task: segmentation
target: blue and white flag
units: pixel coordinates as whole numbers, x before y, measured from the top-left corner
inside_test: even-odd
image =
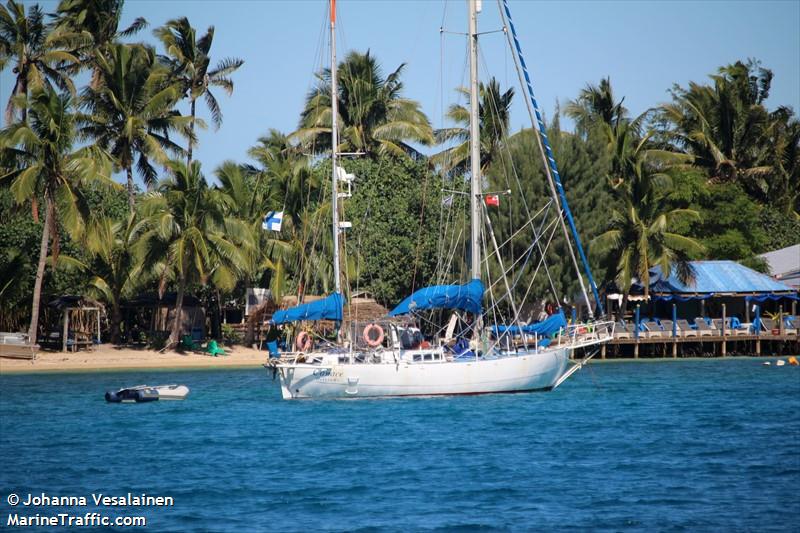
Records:
[[[265,230],[277,231],[277,232],[281,231],[282,221],[283,215],[283,211],[272,211],[267,213],[263,220],[262,224],[262,228]]]

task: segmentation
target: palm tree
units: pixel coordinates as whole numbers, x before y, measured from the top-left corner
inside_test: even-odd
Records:
[[[788,216],[793,215],[796,219],[800,219],[800,122],[789,108],[782,107],[770,114],[770,122],[765,131],[766,142],[772,149],[768,152],[766,163],[770,169],[767,181],[768,185],[768,196],[783,214]]]
[[[338,107],[341,131],[339,151],[361,151],[371,155],[388,154],[400,157],[417,154],[409,142],[431,145],[435,139],[428,119],[420,109],[419,103],[401,97],[403,85],[400,79],[405,63],[384,78],[377,60],[368,52],[363,54],[353,51],[338,66]],[[292,136],[316,154],[330,149],[331,115],[331,73],[328,68],[317,74],[318,84],[308,93],[298,129]]]
[[[33,294],[32,313],[29,333],[32,344],[36,342],[40,298],[46,260],[51,242],[53,258],[57,258],[59,250],[58,222],[75,234],[80,234],[87,211],[82,200],[81,189],[92,182],[114,187],[110,174],[110,164],[108,156],[95,145],[73,150],[73,141],[75,137],[75,115],[72,111],[71,97],[67,94],[58,94],[51,88],[34,89],[26,102],[23,96],[18,97],[17,105],[25,105],[28,110],[26,121],[13,124],[0,131],[0,144],[11,161],[11,166],[3,170],[2,179],[10,183],[11,192],[18,204],[26,203],[37,197],[43,197],[45,202],[45,219],[42,234],[38,265]]]
[[[182,116],[173,108],[180,97],[180,88],[170,80],[167,70],[159,66],[153,48],[142,45],[115,44],[108,49],[107,55],[98,50],[94,53],[98,69],[98,82],[95,87],[89,86],[83,92],[83,104],[89,113],[81,122],[81,135],[108,150],[115,159],[116,168],[126,172],[130,212],[134,211],[135,193],[133,165],[148,186],[156,182],[156,171],[150,160],[166,165],[168,161],[168,151],[181,155],[184,150],[170,138],[170,133],[177,132],[191,138],[188,128],[192,118]]]
[[[638,127],[643,115],[632,121],[621,120],[614,129],[605,124],[604,130],[610,135],[608,147],[611,153],[611,163],[608,183],[616,203],[612,209],[605,232],[592,240],[592,246],[606,255],[606,267],[613,275],[618,288],[624,293],[620,312],[624,314],[628,298],[634,279],[638,278],[644,287],[645,299],[649,298],[649,271],[654,266],[659,266],[666,277],[674,270],[682,281],[689,282],[693,275],[689,262],[690,257],[703,252],[703,246],[692,238],[681,235],[676,229],[687,222],[700,219],[695,210],[670,208],[666,200],[667,193],[672,181],[669,173],[682,170],[683,156],[649,148],[648,141],[652,134],[641,135]]]
[[[627,109],[622,105],[624,97],[616,102],[609,76],[600,80],[598,85],[588,84],[580,93],[577,99],[568,102],[564,112],[576,122],[576,129],[584,137],[598,125],[604,124],[613,128],[627,118]]]
[[[771,149],[765,134],[770,122],[769,114],[764,105],[771,85],[772,72],[759,66],[757,62],[751,61],[746,64],[740,62],[721,68],[718,75],[712,76],[713,86],[690,83],[688,90],[675,85],[672,91],[673,102],[660,107],[660,118],[667,126],[665,138],[677,148],[693,156],[695,165],[706,170],[712,181],[740,183],[747,192],[763,201],[767,200],[766,195],[768,184],[766,178],[771,170],[766,162]]]
[[[254,251],[247,226],[240,220],[225,216],[232,200],[220,190],[209,187],[196,160],[190,167],[178,161],[170,161],[169,166],[171,176],[164,179],[158,184],[157,191],[147,195],[140,205],[143,222],[143,231],[136,247],[144,264],[172,275],[177,286],[176,312],[167,346],[175,346],[180,339],[183,297],[188,285],[193,283],[204,284],[210,282],[222,290],[232,290],[248,262],[248,255]]]
[[[319,178],[325,171],[311,171],[309,157],[283,133],[273,129],[265,136],[259,138],[257,144],[248,150],[248,154],[257,164],[247,166],[248,172],[256,178],[256,187],[263,190],[261,215],[270,210],[283,210],[286,222],[280,236],[280,245],[275,238],[261,245],[272,265],[270,283],[276,295],[278,289],[287,286],[283,277],[297,281],[294,287],[299,300],[305,294],[306,286],[315,272],[312,266],[323,263],[320,253],[330,258],[330,250],[322,250],[321,232],[327,227],[322,220],[330,220],[330,204],[322,187],[323,183]]]
[[[98,77],[98,69],[95,60],[95,52],[99,51],[104,54],[118,39],[134,35],[147,26],[147,21],[142,17],[136,18],[129,27],[119,31],[119,23],[121,18],[124,0],[61,0],[56,8],[57,18],[55,23],[57,28],[75,34],[80,34],[86,37],[76,47],[75,52],[80,60],[77,66],[81,69],[88,68],[93,69],[91,85],[95,87]]]
[[[279,299],[282,295],[280,290],[285,284],[285,265],[291,261],[297,249],[291,242],[283,239],[284,235],[295,233],[288,228],[293,225],[288,219],[279,235],[262,229],[262,218],[274,203],[268,199],[270,191],[260,182],[264,179],[264,173],[254,173],[248,168],[227,160],[216,169],[215,174],[220,183],[219,188],[230,200],[226,208],[226,216],[241,220],[246,226],[250,234],[250,239],[255,245],[254,252],[247,257],[248,261],[245,271],[247,277],[244,281],[262,286],[261,282],[266,282],[264,274],[270,272],[269,280],[274,298]]]
[[[496,78],[491,78],[487,84],[479,83],[479,106],[481,171],[484,172],[499,155],[502,146],[508,135],[510,108],[514,93],[513,87],[502,93]],[[441,166],[446,172],[466,172],[469,162],[469,129],[470,113],[468,108],[454,103],[448,110],[447,117],[460,126],[437,130],[435,134],[438,143],[458,142],[458,144],[437,154],[432,158],[434,163]],[[470,92],[465,88],[459,88],[458,92],[467,98]]]
[[[155,36],[161,41],[165,48],[167,56],[160,58],[180,84],[184,95],[189,98],[191,122],[187,156],[187,166],[191,166],[192,158],[194,131],[196,119],[196,100],[203,96],[210,111],[214,125],[218,129],[222,122],[222,113],[216,98],[211,91],[211,87],[222,87],[230,96],[233,91],[233,81],[229,79],[230,75],[243,65],[244,61],[238,58],[225,58],[211,70],[209,54],[214,35],[214,27],[210,26],[204,35],[197,39],[196,32],[185,16],[179,19],[173,19],[154,31]]]
[[[78,270],[91,276],[89,283],[90,289],[111,306],[111,343],[118,344],[120,340],[120,326],[122,321],[121,304],[123,298],[131,295],[135,288],[142,285],[143,272],[133,250],[138,237],[137,230],[140,221],[134,213],[125,221],[118,221],[108,217],[93,218],[87,224],[87,229],[84,233],[82,241],[90,255],[90,261],[85,263],[73,257],[60,255],[58,259],[59,266]]]
[[[15,77],[15,83],[6,108],[5,117],[6,124],[10,124],[14,117],[14,98],[20,95],[27,96],[30,90],[40,89],[45,86],[50,87],[54,84],[61,89],[75,93],[75,87],[64,67],[77,63],[77,58],[68,51],[68,45],[75,39],[76,35],[62,31],[51,31],[43,20],[44,15],[39,5],[32,5],[26,14],[24,4],[9,0],[5,6],[0,5],[0,70],[4,70],[9,61],[14,61],[13,73]],[[20,120],[25,121],[26,108],[21,108]]]
[[[248,156],[255,161],[257,165],[247,165],[247,171],[256,177],[256,186],[265,189],[261,209],[283,209],[291,216],[295,225],[300,225],[302,213],[309,207],[320,200],[321,186],[318,175],[311,171],[309,158],[297,145],[291,144],[290,137],[272,128],[267,135],[258,138],[257,144],[248,150]]]

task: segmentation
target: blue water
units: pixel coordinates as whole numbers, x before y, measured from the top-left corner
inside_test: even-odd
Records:
[[[447,398],[337,401],[281,401],[277,385],[259,370],[106,373],[0,376],[0,530],[7,526],[8,493],[86,496],[90,504],[75,513],[96,512],[90,493],[124,495],[128,492],[172,496],[176,504],[169,508],[98,509],[105,514],[145,514],[149,531],[410,531],[657,530],[664,531],[797,530],[800,518],[800,368],[762,367],[758,360],[598,364],[580,372],[555,392]],[[187,401],[116,405],[103,402],[105,389],[141,383],[185,383],[193,390]],[[52,514],[57,511],[19,506],[15,512]]]

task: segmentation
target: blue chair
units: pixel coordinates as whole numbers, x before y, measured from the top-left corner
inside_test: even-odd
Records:
[[[280,358],[280,352],[278,346],[278,341],[269,341],[266,343],[269,354],[269,358]]]

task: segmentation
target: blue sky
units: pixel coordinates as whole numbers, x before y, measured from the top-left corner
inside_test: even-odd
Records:
[[[509,0],[532,75],[537,98],[549,118],[556,104],[575,97],[587,82],[596,83],[601,77],[610,76],[615,91],[633,114],[670,99],[667,91],[674,83],[703,82],[719,67],[739,59],[756,58],[776,73],[768,106],[789,105],[800,111],[800,1],[594,1],[551,1]],[[234,76],[234,95],[217,94],[225,119],[221,129],[202,132],[195,156],[202,161],[207,176],[226,158],[245,162],[247,149],[272,127],[285,132],[294,130],[315,70],[327,65],[327,0],[127,0],[122,25],[143,15],[151,26],[136,37],[151,40],[151,30],[172,17],[187,16],[196,28],[217,27],[211,57],[237,56],[246,63]],[[465,1],[407,0],[388,1],[338,0],[338,47],[340,58],[349,50],[371,50],[388,72],[405,62],[405,96],[419,101],[435,127],[443,126],[441,110],[457,100],[454,88],[464,84],[467,73],[465,38],[466,24]],[[505,86],[516,83],[514,68],[502,32],[482,35],[481,77],[494,76]],[[479,22],[480,31],[487,32],[501,28],[496,1],[484,0]],[[529,126],[519,87],[512,116],[512,130]],[[4,105],[13,84],[8,69],[0,80],[0,96]],[[55,1],[40,2],[46,10],[54,10]],[[440,27],[454,34],[439,34]]]

